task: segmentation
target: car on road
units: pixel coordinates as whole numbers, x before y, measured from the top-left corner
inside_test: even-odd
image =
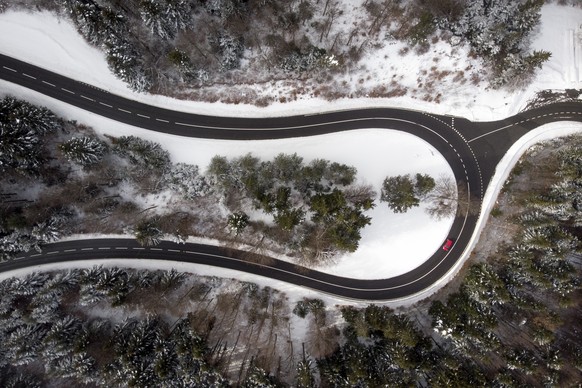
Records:
[[[449,251],[450,249],[454,244],[454,240],[450,239],[447,239],[444,244],[442,248],[445,251]]]

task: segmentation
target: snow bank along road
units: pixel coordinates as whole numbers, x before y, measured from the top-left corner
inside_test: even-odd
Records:
[[[169,110],[126,99],[91,85],[76,81],[0,54],[0,78],[105,117],[145,129],[183,136],[218,139],[253,140],[309,136],[341,131],[365,128],[384,128],[404,131],[420,137],[436,148],[445,158],[450,165],[457,181],[467,187],[467,198],[461,199],[481,208],[483,196],[499,162],[513,143],[531,130],[548,123],[563,120],[582,122],[582,103],[562,103],[524,112],[501,121],[476,123],[461,118],[435,115],[410,110],[382,108],[340,111],[318,114],[268,118],[243,118],[207,116]],[[135,241],[127,239],[97,239],[62,242],[46,245],[42,253],[28,253],[10,262],[0,264],[0,272],[42,264],[67,261],[115,258],[155,259],[196,263],[243,271],[288,282],[345,298],[364,300],[394,300],[411,296],[429,288],[447,274],[462,257],[476,230],[479,210],[457,215],[448,235],[457,242],[448,252],[439,249],[424,263],[410,272],[388,279],[365,280],[340,277],[298,267],[291,263],[275,260],[260,261],[272,264],[257,264],[255,260],[250,260],[245,252],[208,245],[163,243],[155,247],[141,247]],[[387,252],[385,260],[400,260]]]

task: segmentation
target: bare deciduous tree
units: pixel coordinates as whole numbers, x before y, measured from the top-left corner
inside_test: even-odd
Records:
[[[468,214],[475,215],[479,213],[481,204],[479,198],[468,192],[467,185],[461,182],[456,183],[450,178],[442,175],[437,181],[434,189],[427,197],[429,204],[426,211],[430,216],[438,220],[454,217],[457,213],[461,215]]]

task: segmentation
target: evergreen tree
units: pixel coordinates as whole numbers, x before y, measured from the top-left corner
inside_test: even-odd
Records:
[[[384,180],[382,187],[380,200],[387,203],[390,209],[397,213],[406,213],[410,208],[419,206],[420,202],[415,193],[415,187],[413,181],[409,175],[388,177]]]
[[[24,101],[18,100],[11,97],[7,97],[0,101],[0,139],[0,171],[11,169],[27,173],[38,173],[44,159],[42,152],[42,137],[56,129],[60,122],[53,113],[46,108],[38,107]]]
[[[244,46],[242,37],[232,35],[226,32],[222,32],[212,37],[210,42],[220,55],[219,61],[220,69],[224,71],[238,68],[244,52]]]
[[[140,222],[135,226],[134,235],[137,241],[143,246],[154,246],[160,243],[163,236],[163,233],[159,227],[157,218],[153,218],[151,219],[147,219]]]
[[[66,142],[62,143],[59,147],[67,159],[71,161],[85,166],[89,166],[98,163],[103,157],[106,150],[106,144],[93,137],[84,136],[79,138],[74,137]]]
[[[114,140],[114,151],[120,155],[128,158],[131,163],[138,169],[143,171],[152,170],[160,172],[166,171],[169,167],[171,163],[170,162],[169,152],[163,149],[160,144],[149,141],[133,136],[122,136]]]
[[[243,212],[237,212],[229,215],[227,223],[230,229],[237,235],[243,232],[248,225],[250,220],[248,215]]]
[[[141,0],[140,5],[141,15],[142,19],[148,28],[156,35],[164,39],[172,39],[178,31],[184,29],[189,23],[189,19],[191,11],[191,2],[184,0]]]

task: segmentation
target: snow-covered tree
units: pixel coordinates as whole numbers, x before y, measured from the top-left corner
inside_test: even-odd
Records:
[[[221,18],[223,22],[232,16],[237,15],[241,17],[243,10],[244,1],[238,0],[208,0],[204,2],[204,6],[210,14],[217,16]]]
[[[229,228],[237,235],[243,232],[244,229],[248,226],[250,219],[246,213],[242,212],[236,212],[230,215],[229,215],[227,223]]]
[[[170,162],[169,152],[163,149],[159,144],[133,136],[123,136],[116,139],[114,143],[114,151],[123,156],[128,158],[129,160],[135,167],[145,171],[152,170],[163,172],[169,168]]]
[[[210,43],[215,47],[220,56],[220,68],[223,70],[231,70],[239,67],[244,50],[243,38],[232,35],[226,32],[223,32],[211,37]]]
[[[315,46],[311,46],[302,51],[298,49],[293,50],[286,56],[281,59],[281,67],[287,71],[301,72],[310,71],[319,68],[329,68],[337,65],[337,62],[334,57],[326,52],[326,50]]]
[[[46,108],[37,106],[25,101],[16,99],[11,97],[7,97],[0,101],[0,122],[15,128],[24,128],[31,131],[38,136],[42,136],[54,132],[59,125],[60,121],[54,113]]]
[[[59,218],[55,217],[51,217],[51,218],[35,225],[32,229],[31,235],[35,238],[41,243],[48,243],[53,242],[59,239],[61,235],[61,230],[62,224]]]
[[[12,365],[26,365],[36,360],[39,355],[39,350],[42,345],[43,338],[46,336],[47,331],[43,324],[23,324],[13,331],[3,343],[6,352],[6,356]]]
[[[140,5],[141,15],[142,19],[148,28],[156,35],[164,39],[172,39],[178,31],[184,29],[189,23],[189,19],[191,11],[191,2],[186,0],[141,0]]]
[[[41,138],[48,133],[54,131],[57,127],[59,122],[55,115],[46,108],[38,107],[26,102],[7,97],[0,101],[0,139],[0,172],[9,169],[15,169],[22,172],[36,173],[42,164],[43,159]]]
[[[156,245],[160,243],[163,236],[163,233],[159,227],[157,218],[143,220],[136,225],[134,229],[134,235],[136,239],[140,244],[144,246],[152,246]]]
[[[132,90],[139,92],[147,91],[151,88],[152,82],[151,77],[144,65],[139,52],[131,43],[120,38],[106,43],[107,51],[107,62],[109,67],[114,74],[129,85]]]
[[[68,160],[85,166],[89,166],[97,163],[102,159],[106,149],[105,143],[94,137],[85,136],[80,138],[74,137],[58,146]]]

